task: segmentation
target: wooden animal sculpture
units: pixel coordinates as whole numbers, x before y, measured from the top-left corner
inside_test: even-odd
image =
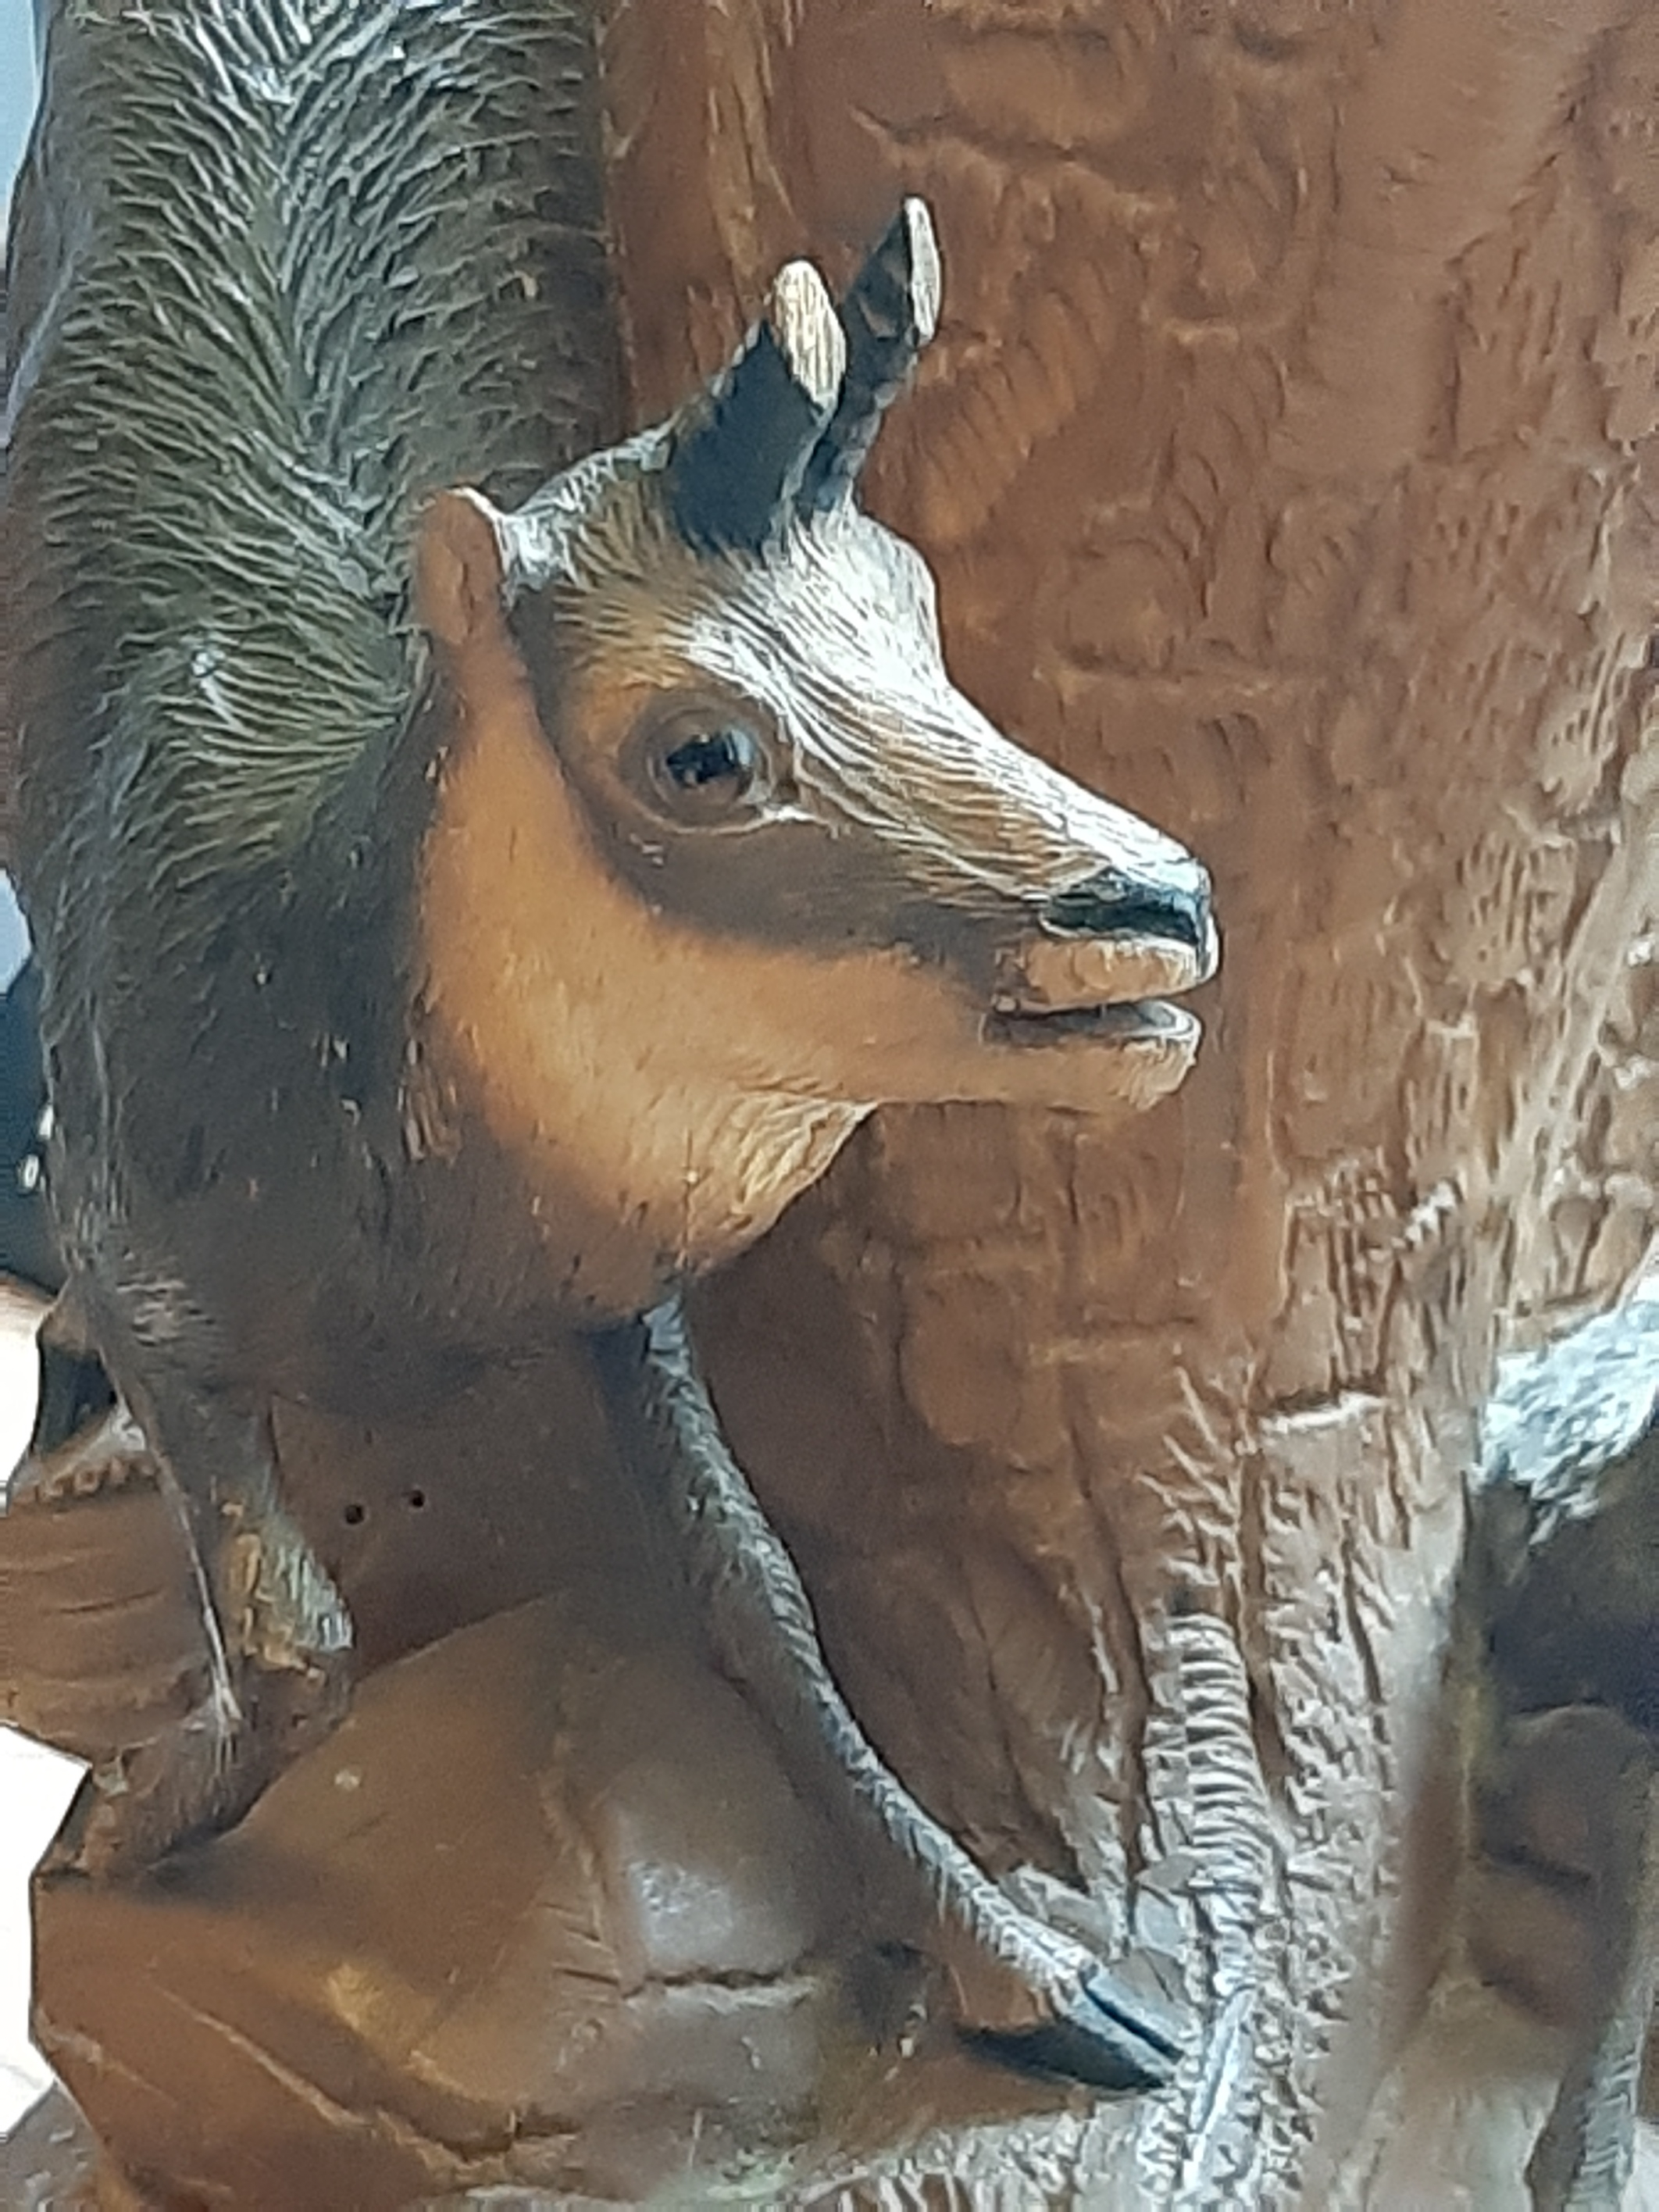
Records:
[[[678,1285],[757,1238],[880,1102],[990,1099],[1098,1114],[1142,1108],[1178,1084],[1195,1051],[1197,1022],[1165,1001],[1211,974],[1217,952],[1206,872],[1180,846],[1012,745],[948,681],[926,564],[856,505],[859,465],[937,317],[939,268],[926,210],[908,202],[837,306],[806,262],[786,266],[736,358],[664,425],[600,446],[617,382],[601,224],[590,21],[546,0],[156,0],[146,9],[61,8],[47,31],[45,111],[15,212],[9,274],[6,718],[20,799],[13,860],[40,959],[53,1134],[47,1168],[64,1265],[57,1334],[100,1355],[187,1518],[218,1647],[214,1694],[181,1724],[166,1788],[129,1808],[132,1856],[238,1813],[294,1746],[340,1711],[351,1631],[342,1601],[278,1494],[267,1413],[273,1395],[350,1408],[440,1396],[489,1356],[585,1331],[670,1500],[714,1645],[823,1782],[927,1877],[940,1911],[1030,1987],[1053,2062],[1101,2080],[1157,2079],[1171,2038],[1083,1947],[1014,1906],[880,1762],[834,1686],[799,1578],[721,1439],[674,1302]]]
[[[1644,2057],[1659,1985],[1659,1287],[1650,1278],[1624,1304],[1550,1345],[1504,1358],[1485,1414],[1463,1600],[1478,1725],[1470,1800],[1478,1869],[1540,1886],[1568,1929],[1571,1960],[1555,1956],[1517,1976],[1509,1951],[1514,1909],[1483,1911],[1478,1879],[1471,1945],[1477,1963],[1492,1982],[1533,1990],[1545,2014],[1571,2032],[1562,2083],[1526,2171],[1534,2212],[1583,2212],[1623,2203],[1633,2169]]]

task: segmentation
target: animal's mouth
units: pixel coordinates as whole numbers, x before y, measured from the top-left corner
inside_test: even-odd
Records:
[[[1174,1046],[1194,1043],[1201,1027],[1197,1017],[1186,1008],[1160,1000],[1149,999],[1057,1008],[1000,1008],[987,1018],[984,1032],[988,1042],[1024,1048],[1054,1045],[1073,1039],[1096,1044],[1156,1044]]]
[[[1211,977],[1217,958],[1212,933],[1199,946],[1148,936],[1063,939],[1035,937],[1007,957],[997,981],[985,1030],[988,1041],[1029,1048],[1073,1041],[1099,1046],[1149,1045],[1191,1048],[1201,1030],[1196,1015],[1169,1002],[1164,994],[1182,994]]]

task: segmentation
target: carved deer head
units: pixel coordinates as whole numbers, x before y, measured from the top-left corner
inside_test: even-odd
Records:
[[[603,1309],[636,1304],[641,1286],[739,1249],[822,1170],[861,1116],[887,1101],[994,1100],[1097,1114],[1144,1108],[1180,1082],[1196,1051],[1198,1021],[1164,1000],[1206,980],[1218,960],[1206,872],[1179,844],[1011,744],[949,681],[941,654],[933,580],[919,553],[859,510],[855,481],[882,415],[936,322],[939,267],[926,209],[910,201],[836,309],[810,264],[793,263],[776,279],[765,317],[727,370],[669,423],[574,467],[511,515],[465,492],[430,509],[421,552],[421,605],[455,702],[455,732],[425,858],[421,900],[434,1047],[524,1166],[571,1285]]]

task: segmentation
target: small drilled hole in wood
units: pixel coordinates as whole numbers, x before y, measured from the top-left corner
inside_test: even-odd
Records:
[[[346,1525],[353,1527],[360,1526],[367,1518],[366,1508],[360,1503],[352,1502],[344,1505],[343,1516]]]
[[[418,1510],[423,1509],[427,1503],[426,1494],[422,1489],[414,1487],[407,1494],[407,1504],[413,1510]]]

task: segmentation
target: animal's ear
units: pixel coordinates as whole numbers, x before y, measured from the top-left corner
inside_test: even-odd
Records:
[[[843,329],[821,276],[810,264],[798,260],[785,266],[774,283],[765,314],[732,363],[691,404],[676,427],[665,466],[665,491],[671,520],[678,534],[697,550],[761,550],[792,514],[807,460],[836,405],[847,362]]]
[[[838,310],[846,337],[848,366],[839,404],[809,459],[799,496],[802,512],[822,512],[849,498],[885,410],[909,375],[918,355],[937,327],[940,295],[940,263],[930,210],[921,199],[911,196],[868,258]]]
[[[417,620],[434,638],[452,650],[459,650],[503,623],[504,574],[501,540],[502,518],[482,495],[468,488],[441,492],[426,507],[418,528],[415,561],[415,606]]]

